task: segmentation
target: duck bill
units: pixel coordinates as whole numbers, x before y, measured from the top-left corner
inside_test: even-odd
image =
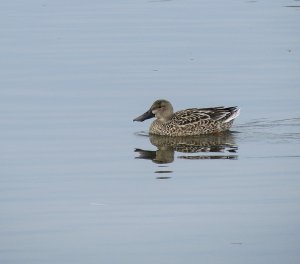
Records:
[[[151,109],[149,110],[140,116],[134,119],[133,121],[137,121],[142,122],[145,120],[155,117],[155,115],[153,114]]]

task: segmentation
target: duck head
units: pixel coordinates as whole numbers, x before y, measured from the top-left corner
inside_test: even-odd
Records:
[[[155,117],[159,120],[159,121],[164,122],[168,121],[173,114],[173,108],[170,102],[166,100],[161,99],[156,101],[155,101],[150,108],[150,109],[140,116],[134,119],[133,121],[137,121],[141,122],[147,119],[149,119]]]

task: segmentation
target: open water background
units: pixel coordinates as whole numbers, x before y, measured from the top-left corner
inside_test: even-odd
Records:
[[[0,263],[158,263],[162,264],[201,263],[300,263],[300,150],[300,2],[279,0],[271,1],[210,1],[189,0],[185,1],[91,0],[84,1],[13,0],[0,2],[0,241]],[[158,97],[170,100],[176,110],[192,107],[226,106],[237,105],[243,108],[231,131],[229,145],[225,139],[223,149],[192,153],[173,151],[164,162],[155,158],[157,147],[151,143],[147,133],[150,122],[133,123],[132,119],[147,110]],[[142,158],[137,149],[149,155]]]

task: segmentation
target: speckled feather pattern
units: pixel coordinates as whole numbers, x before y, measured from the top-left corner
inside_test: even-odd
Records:
[[[230,117],[236,115],[238,110],[236,107],[216,107],[214,108],[204,108],[200,109],[196,108],[188,109],[176,112],[172,116],[167,122],[162,122],[157,119],[152,123],[149,130],[150,134],[172,136],[192,136],[204,134],[219,133],[228,130],[231,126],[235,117],[231,121]]]

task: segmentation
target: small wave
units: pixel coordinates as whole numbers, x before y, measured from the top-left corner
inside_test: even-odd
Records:
[[[238,128],[266,128],[280,126],[300,126],[300,117],[295,117],[297,118],[291,118],[272,120],[266,119],[266,118],[254,120],[243,124],[236,125],[235,127]]]
[[[139,132],[135,132],[134,135],[138,136],[149,137],[149,133],[144,131],[137,131]]]
[[[291,118],[279,119],[272,120],[264,118],[265,119],[258,119],[242,124],[235,126],[236,130],[242,133],[239,135],[239,139],[250,140],[248,139],[262,140],[270,143],[291,143],[295,141],[300,141],[300,117]]]

